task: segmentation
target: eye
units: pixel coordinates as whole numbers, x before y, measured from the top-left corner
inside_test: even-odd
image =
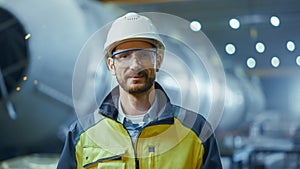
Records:
[[[145,58],[149,59],[155,57],[155,54],[157,54],[153,51],[147,50],[149,51],[141,51],[140,55]]]
[[[128,57],[129,53],[126,51],[120,51],[122,52],[117,52],[112,55],[113,57],[119,60],[120,59],[125,59]]]
[[[125,53],[120,54],[116,57],[120,59],[125,59],[129,57],[129,53],[125,52],[127,53]]]

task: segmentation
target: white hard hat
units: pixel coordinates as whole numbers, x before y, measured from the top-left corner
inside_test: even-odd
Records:
[[[108,32],[106,41],[104,45],[104,52],[105,58],[108,58],[117,45],[124,42],[136,39],[143,41],[149,42],[161,51],[164,51],[165,46],[155,27],[152,23],[150,19],[146,17],[133,12],[130,12],[121,17],[117,19],[113,22],[109,31]],[[163,53],[160,54],[163,55]]]

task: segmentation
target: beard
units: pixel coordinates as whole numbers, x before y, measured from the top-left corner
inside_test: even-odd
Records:
[[[130,78],[126,77],[128,78],[121,79],[120,76],[116,76],[116,78],[118,82],[122,89],[131,94],[141,94],[146,92],[153,86],[155,79],[155,74],[154,69],[150,69],[146,70],[141,70],[140,72],[136,73],[137,76],[142,77],[142,81],[130,82]]]

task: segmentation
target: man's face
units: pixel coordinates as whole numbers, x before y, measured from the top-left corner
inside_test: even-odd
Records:
[[[156,64],[160,64],[160,60],[156,53],[156,51],[151,51],[151,47],[153,50],[153,46],[147,42],[137,41],[124,42],[117,46],[114,53],[120,53],[108,59],[108,66],[111,72],[115,75],[118,82],[122,89],[131,94],[140,94],[145,92],[149,90],[153,85],[155,78],[156,68]],[[146,55],[151,55],[151,57],[143,57]],[[135,48],[139,49],[139,50],[130,50]],[[124,51],[130,51],[128,52],[122,52]],[[140,50],[140,49],[144,49],[145,50]]]

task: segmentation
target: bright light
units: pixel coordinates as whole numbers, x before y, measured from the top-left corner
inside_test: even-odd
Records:
[[[296,63],[299,67],[300,65],[300,57],[299,55],[296,59]]]
[[[240,27],[240,23],[239,20],[238,20],[234,18],[232,19],[230,19],[229,23],[230,27],[234,29],[238,29]]]
[[[26,41],[28,39],[31,37],[31,34],[28,34],[24,37]]]
[[[258,42],[255,47],[257,51],[257,52],[262,53],[265,51],[265,46],[262,42]]]
[[[280,25],[280,21],[278,17],[276,16],[272,16],[270,19],[270,23],[274,26],[276,27]]]
[[[271,62],[272,66],[274,67],[278,67],[280,65],[280,61],[278,57],[272,57]]]
[[[16,86],[16,91],[20,91],[21,89],[22,88],[18,86],[17,88]]]
[[[294,51],[295,49],[295,43],[291,41],[288,41],[286,45],[287,49],[290,51]]]
[[[255,59],[250,57],[250,58],[247,59],[247,66],[250,68],[254,68],[256,65],[256,60]]]
[[[23,81],[26,81],[28,79],[27,76],[23,76]]]
[[[226,52],[231,55],[235,53],[236,49],[234,45],[232,44],[227,44],[225,47]]]
[[[200,31],[202,27],[200,23],[201,22],[196,21],[192,21],[190,24],[190,26],[191,30],[196,31]]]

